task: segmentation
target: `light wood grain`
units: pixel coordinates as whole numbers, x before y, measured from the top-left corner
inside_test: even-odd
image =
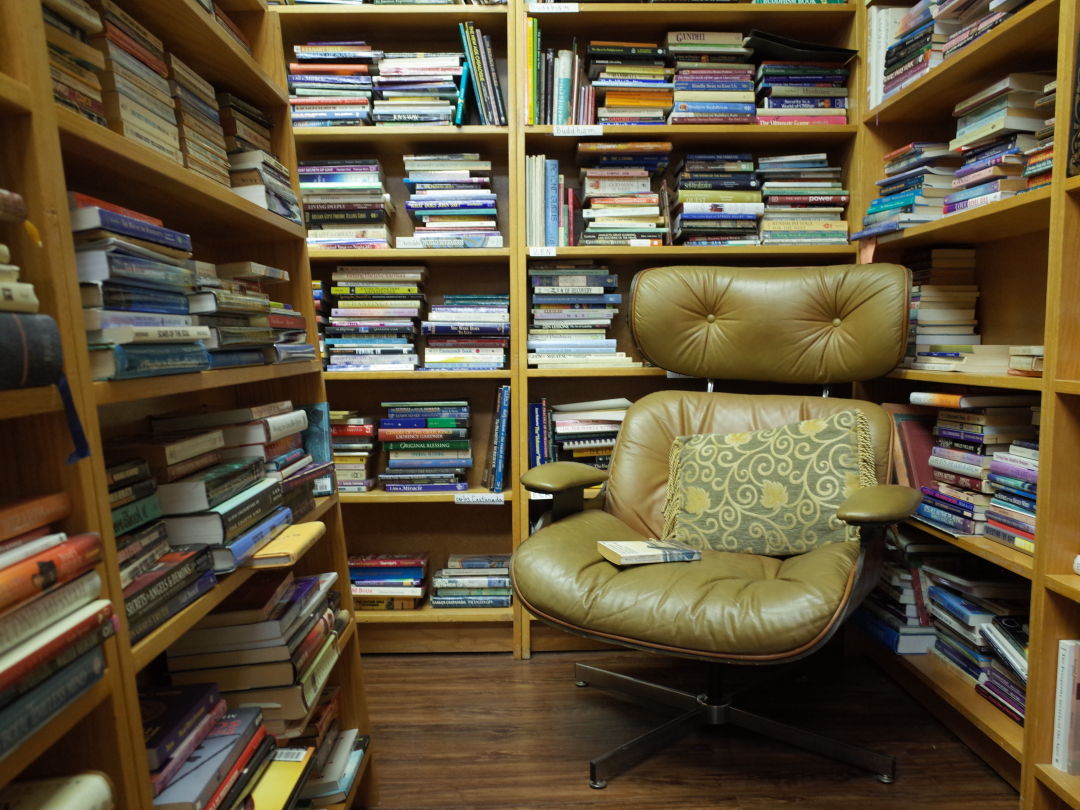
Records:
[[[955,536],[912,518],[908,524],[922,531],[1028,579],[1033,577],[1034,564],[1032,555],[980,536],[970,535]]]
[[[120,381],[100,381],[93,383],[93,392],[98,405],[116,404],[147,398],[174,395],[280,379],[319,372],[320,365],[318,361],[300,361],[298,362],[215,370],[196,373]]]
[[[443,623],[508,622],[512,620],[512,608],[434,608],[426,603],[417,609],[399,611],[355,610],[356,621],[361,624],[396,624]]]
[[[1050,789],[1061,801],[1074,810],[1080,809],[1080,775],[1068,774],[1049,764],[1036,764],[1033,769],[1035,778],[1041,783]]]
[[[961,386],[965,385],[1018,390],[1040,391],[1044,388],[1043,377],[1027,377],[1004,375],[978,374],[955,372],[926,371],[913,369],[898,369],[886,375],[894,379],[936,383]]]
[[[28,87],[22,82],[4,73],[0,73],[0,113],[17,115],[29,113],[31,109],[32,97]]]

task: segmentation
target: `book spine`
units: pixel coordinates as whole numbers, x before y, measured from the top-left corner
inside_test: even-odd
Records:
[[[194,751],[203,741],[225,713],[227,705],[224,699],[219,699],[188,736],[182,740],[164,766],[157,770],[150,773],[152,792],[155,797],[170,783]]]
[[[957,531],[967,534],[981,533],[981,528],[974,520],[955,515],[943,509],[921,502],[915,513],[937,523],[947,526]]]
[[[100,593],[101,581],[97,572],[92,571],[78,579],[38,599],[31,601],[21,608],[6,615],[0,620],[0,651],[6,651],[33,635],[61,617],[70,613],[88,603]]]
[[[208,570],[196,575],[195,579],[182,587],[160,604],[138,615],[129,617],[129,631],[132,644],[136,643],[169,618],[213,588],[218,583],[214,571]]]
[[[68,581],[97,563],[100,558],[100,536],[89,533],[69,537],[66,542],[14,564],[0,572],[0,608],[12,605],[36,594],[48,591],[57,584]]]
[[[168,573],[140,590],[125,595],[125,612],[130,620],[150,605],[153,601],[162,597],[178,585],[194,575],[205,572],[212,565],[209,549],[205,548],[174,566]]]
[[[458,608],[491,607],[510,607],[512,596],[440,596],[436,594],[430,597],[431,607]]]
[[[286,507],[278,507],[271,515],[240,535],[228,545],[227,550],[233,561],[234,567],[242,564],[275,534],[275,530],[290,524],[293,516],[291,510]]]
[[[1073,751],[1074,728],[1078,719],[1077,714],[1080,709],[1078,705],[1076,667],[1080,642],[1065,639],[1059,641],[1056,691],[1051,764],[1066,774],[1070,772],[1070,762],[1076,759],[1077,752]]]
[[[118,536],[123,535],[161,516],[162,512],[158,495],[155,493],[142,499],[112,510],[112,517],[114,532]]]
[[[69,627],[60,634],[49,638],[34,650],[23,649],[31,642],[26,642],[16,651],[23,656],[6,667],[0,673],[0,691],[6,690],[37,667],[54,658],[81,637],[90,633],[103,624],[112,624],[113,610],[112,603],[103,603],[91,614],[86,616],[77,623]]]
[[[58,328],[51,316],[26,313],[4,312],[0,314],[0,344],[6,348],[0,354],[0,390],[50,385],[56,382],[61,372],[62,361]]]

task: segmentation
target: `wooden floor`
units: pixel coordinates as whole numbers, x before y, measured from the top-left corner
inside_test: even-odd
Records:
[[[618,808],[628,810],[719,808],[857,810],[994,810],[1017,807],[1016,793],[899,687],[864,659],[835,656],[805,681],[790,686],[765,709],[770,715],[897,756],[897,782],[886,786],[864,772],[733,729],[705,729],[596,791],[588,786],[588,759],[626,741],[666,718],[599,691],[573,685],[573,662],[580,661],[681,686],[701,674],[692,663],[628,652],[606,653],[543,653],[527,661],[514,661],[507,655],[367,655],[364,659],[381,808],[396,810],[480,808],[551,810],[558,808]]]

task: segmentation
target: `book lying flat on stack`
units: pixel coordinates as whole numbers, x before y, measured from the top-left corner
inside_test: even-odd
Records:
[[[380,420],[377,437],[385,451],[386,469],[378,475],[380,482],[386,492],[442,492],[467,491],[466,475],[473,464],[470,439],[470,408],[467,400],[447,400],[443,401],[390,401],[381,403],[388,415]]]
[[[355,610],[395,610],[416,608],[425,596],[428,582],[427,573],[428,553],[371,554],[355,555],[349,558],[351,588]]]
[[[662,187],[660,191],[615,191],[605,194],[593,194],[588,187],[591,180],[602,177],[611,169],[645,169],[651,179],[659,177],[667,167],[673,146],[670,142],[651,142],[641,141],[620,143],[598,142],[578,142],[577,157],[585,190],[580,216],[584,219],[584,230],[572,244],[650,246],[666,244],[671,240],[667,217],[668,201]],[[569,222],[573,222],[579,213],[572,211]]]
[[[427,274],[425,267],[339,267],[333,274],[330,289],[330,316],[325,337],[328,356],[327,369],[331,371],[394,371],[415,369],[419,360],[415,340],[416,324],[420,317],[426,298],[422,287]]]
[[[937,370],[977,369],[986,366],[982,358],[975,357],[981,337],[977,335],[976,303],[979,292],[976,273],[976,252],[973,248],[958,246],[934,246],[904,252],[903,261],[912,271],[912,287],[909,322],[909,335],[904,363],[913,367],[915,363],[949,363],[950,367]]]
[[[762,243],[780,245],[842,245],[848,243],[848,224],[843,214],[849,200],[849,193],[843,186],[840,167],[830,166],[825,152],[759,158],[757,171],[762,183],[761,187],[765,205],[760,227]]]
[[[756,120],[754,76],[755,70],[750,61],[752,49],[745,47],[743,32],[671,31],[666,34],[665,46],[675,68],[673,103],[667,124],[753,124]]]
[[[326,43],[312,42],[293,45],[294,61],[287,65],[293,127],[320,127],[365,125],[370,123],[372,76],[377,70],[377,65],[382,54],[363,41]]]
[[[413,154],[403,156],[406,175],[404,182],[409,191],[406,208],[415,223],[413,235],[397,238],[396,246],[401,248],[501,248],[504,244],[497,216],[497,196],[491,185],[491,160],[482,160],[479,153],[463,153],[419,155]]]
[[[512,595],[508,567],[499,566],[486,568],[473,567],[467,568],[446,568],[436,571],[431,578],[433,591],[430,600],[432,608],[441,608],[510,607]]]
[[[169,86],[175,105],[175,113],[184,165],[193,171],[225,186],[230,186],[229,163],[216,93],[213,86],[180,60],[173,54],[168,54],[166,59],[169,69]]]
[[[539,403],[529,403],[529,467],[557,460],[573,460],[592,465],[600,469],[607,469],[620,428],[631,402],[625,398],[569,403],[550,407],[545,397]],[[539,493],[530,493],[533,499],[545,497]]]
[[[670,176],[672,181],[671,212],[674,244],[703,246],[752,245],[760,242],[759,225],[765,207],[762,199],[760,179],[754,167],[753,155],[748,153],[690,153],[674,165]]]
[[[378,126],[451,126],[463,106],[458,100],[464,98],[464,54],[460,52],[385,52],[377,62],[377,74],[373,79],[372,122]]]
[[[261,207],[299,224],[303,221],[298,200],[292,187],[288,169],[269,152],[261,149],[242,149],[228,152],[230,184],[234,193]]]
[[[425,320],[421,322],[421,331],[425,336],[423,370],[449,370],[467,371],[503,369],[506,365],[506,344],[510,328],[509,294],[445,294],[440,303],[430,305]]]
[[[338,491],[342,493],[367,492],[374,488],[375,420],[357,411],[330,411],[331,446]]]
[[[884,178],[876,182],[879,196],[871,202],[862,221],[863,228],[852,235],[852,240],[886,235],[905,228],[939,219],[943,216],[942,199],[950,193],[954,179],[964,169],[957,169],[958,159],[945,142],[912,142],[884,155]]]
[[[299,169],[300,186],[308,229],[308,245],[315,249],[387,248],[395,245],[389,226],[393,208],[385,188],[385,180],[379,159],[332,159],[301,162]]]

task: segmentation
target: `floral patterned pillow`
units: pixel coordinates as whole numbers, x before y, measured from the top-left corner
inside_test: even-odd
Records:
[[[859,530],[836,517],[837,508],[855,488],[875,485],[874,462],[867,419],[863,413],[853,408],[826,417],[750,432],[683,436],[676,438],[671,451],[663,537],[697,548],[768,555],[801,554],[823,544],[857,539]]]

